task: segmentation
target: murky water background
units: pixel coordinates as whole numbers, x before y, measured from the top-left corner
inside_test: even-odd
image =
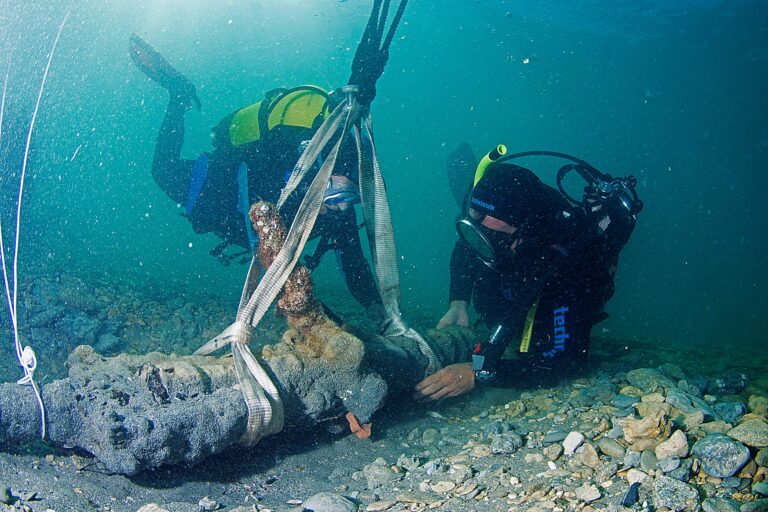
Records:
[[[613,174],[635,173],[646,208],[621,262],[615,298],[607,305],[611,318],[597,329],[616,338],[652,338],[667,346],[763,346],[768,328],[765,253],[768,248],[764,199],[768,178],[763,168],[768,152],[767,105],[768,5],[758,1],[448,1],[412,1],[407,10],[373,106],[379,152],[387,182],[400,255],[405,313],[417,318],[437,320],[446,306],[449,256],[454,239],[453,220],[457,212],[445,176],[445,156],[465,139],[480,153],[502,142],[512,150],[546,149],[572,153]],[[174,294],[193,302],[213,295],[234,315],[246,267],[224,267],[208,254],[218,240],[194,234],[178,206],[169,201],[150,179],[153,142],[165,107],[166,93],[136,70],[128,58],[127,39],[133,31],[151,43],[195,83],[204,109],[187,114],[187,159],[209,147],[209,130],[222,116],[257,100],[272,87],[313,83],[329,88],[346,84],[351,59],[371,5],[363,0],[262,0],[217,2],[169,0],[132,2],[88,1],[75,3],[55,57],[33,140],[21,234],[20,273],[23,281],[64,272],[85,276],[101,275],[151,294]],[[5,230],[11,225],[18,154],[52,38],[68,5],[64,2],[28,2],[0,1],[0,66],[12,55],[2,142],[2,219]],[[335,303],[355,306],[329,256],[317,274],[319,294]],[[530,163],[544,179],[552,183],[557,166],[542,160]]]

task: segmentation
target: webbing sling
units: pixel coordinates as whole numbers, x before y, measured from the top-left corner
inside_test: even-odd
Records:
[[[298,260],[311,232],[323,201],[326,186],[334,166],[343,138],[343,134],[336,143],[309,188],[298,210],[281,250],[258,283],[259,266],[254,256],[245,283],[235,322],[223,332],[195,352],[200,355],[209,354],[230,343],[234,360],[234,365],[249,412],[247,429],[241,440],[242,444],[255,445],[261,437],[278,432],[283,428],[284,414],[282,403],[276,388],[247,346],[253,337],[253,330],[279,293]],[[326,144],[343,123],[346,128],[351,117],[356,114],[356,104],[347,110],[342,103],[323,124],[316,135],[307,147],[305,153],[320,155],[316,145],[322,140]],[[307,166],[303,173],[314,164],[314,160],[302,158],[299,163]]]
[[[419,334],[405,324],[399,308],[400,290],[393,233],[386,194],[374,145],[370,115],[365,119],[365,130],[371,141],[371,166],[363,165],[363,153],[360,137],[360,107],[354,95],[354,88],[346,87],[347,97],[322,124],[301,155],[277,203],[278,210],[320,157],[323,150],[341,129],[337,140],[312,182],[299,207],[280,251],[257,285],[258,265],[253,260],[243,291],[236,321],[221,334],[201,347],[195,354],[208,354],[230,343],[232,349],[236,370],[249,409],[248,430],[240,442],[255,444],[262,436],[279,431],[283,423],[282,404],[273,383],[261,381],[267,375],[247,347],[253,336],[253,330],[279,293],[298,261],[311,232],[323,203],[326,187],[335,165],[341,145],[352,127],[355,131],[362,202],[367,231],[382,300],[390,321],[386,334],[407,336],[415,340],[428,360],[428,372],[432,373],[441,367],[431,347]]]
[[[379,164],[373,134],[371,117],[369,112],[363,121],[363,126],[371,147],[371,162],[365,162],[359,124],[355,124],[355,140],[357,147],[362,210],[368,239],[381,299],[389,320],[385,336],[406,336],[416,341],[422,354],[428,359],[427,373],[431,374],[440,369],[441,365],[433,350],[421,335],[406,325],[400,310],[400,284],[393,230],[386,191]]]

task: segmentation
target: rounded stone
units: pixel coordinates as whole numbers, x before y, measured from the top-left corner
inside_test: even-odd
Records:
[[[708,475],[719,478],[723,478],[732,476],[747,463],[750,457],[750,453],[749,448],[729,437],[725,435],[716,433],[708,435],[697,442],[694,446],[692,452],[701,462],[703,469]]]
[[[748,446],[758,448],[768,447],[768,424],[758,419],[755,419],[746,421],[727,432],[727,435]]]
[[[655,449],[655,456],[660,460],[670,457],[687,457],[689,447],[687,438],[684,432],[676,430],[669,439],[659,444]]]
[[[661,470],[665,473],[669,473],[676,470],[680,467],[681,463],[680,458],[675,456],[672,456],[658,461],[658,465]]]
[[[701,503],[703,512],[739,512],[739,507],[737,503],[732,500],[716,498],[707,498]]]
[[[655,480],[654,485],[653,498],[654,504],[658,507],[666,507],[673,511],[696,511],[700,510],[699,499],[699,493],[695,488],[690,485],[670,477],[662,476]]]
[[[316,494],[305,500],[302,505],[305,510],[310,510],[314,512],[355,512],[359,509],[355,503],[342,496],[331,493],[324,492]]]
[[[585,436],[579,432],[573,431],[567,435],[562,444],[566,455],[570,455],[574,453],[579,446],[584,442]]]
[[[768,499],[759,499],[752,502],[745,503],[739,508],[740,512],[768,512]]]
[[[768,496],[768,482],[764,481],[752,485],[752,489],[751,489],[754,494],[758,494],[764,496]]]
[[[523,439],[520,435],[513,431],[508,431],[500,434],[493,435],[491,442],[491,450],[493,454],[513,454],[525,444]]]
[[[620,459],[624,459],[625,451],[624,447],[615,440],[606,438],[601,438],[598,442],[598,446],[601,452],[606,455],[613,458]]]
[[[764,467],[768,467],[768,449],[764,448],[764,449],[759,450],[755,457],[755,461],[758,466]]]
[[[10,489],[6,486],[0,483],[0,503],[7,505],[12,505],[13,501],[12,495]]]
[[[718,417],[727,423],[736,424],[747,412],[747,405],[742,402],[724,402],[713,405],[713,408]]]
[[[585,482],[582,486],[576,489],[575,492],[576,498],[583,502],[590,503],[601,498],[601,494],[596,486]]]

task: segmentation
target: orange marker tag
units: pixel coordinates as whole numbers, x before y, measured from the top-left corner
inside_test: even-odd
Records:
[[[359,422],[352,412],[348,412],[345,416],[350,426],[350,431],[354,434],[360,439],[365,439],[371,437],[371,423],[367,423],[361,426]]]

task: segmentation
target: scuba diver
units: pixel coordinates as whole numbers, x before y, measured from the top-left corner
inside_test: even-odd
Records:
[[[450,263],[449,308],[436,327],[469,326],[468,307],[471,299],[481,319],[490,329],[490,337],[475,344],[470,362],[451,365],[427,377],[417,385],[414,397],[418,400],[435,400],[463,395],[483,383],[518,384],[524,379],[563,374],[583,367],[586,361],[592,326],[608,317],[603,308],[614,292],[614,279],[620,251],[628,241],[643,205],[635,192],[635,177],[614,178],[599,171],[585,161],[562,153],[534,151],[505,156],[506,148],[502,144],[481,160],[472,178],[467,179],[471,188],[463,197],[465,216],[457,222],[458,239],[453,250]],[[549,156],[570,160],[557,173],[557,189],[546,185],[529,169],[509,162],[513,159],[531,156]],[[577,176],[587,183],[580,199],[568,193],[564,184],[567,176]],[[473,159],[465,144],[448,161],[461,166]],[[502,358],[507,348],[517,347],[517,358]],[[460,201],[461,193],[454,193]]]
[[[141,71],[169,92],[169,101],[157,138],[152,166],[153,179],[169,198],[185,207],[185,215],[196,233],[213,233],[223,241],[210,253],[226,265],[237,258],[244,263],[255,250],[258,240],[248,217],[250,205],[260,200],[276,202],[302,152],[324,120],[341,100],[346,91],[327,92],[319,87],[310,85],[268,91],[262,100],[226,116],[212,130],[213,151],[202,153],[195,161],[180,158],[183,141],[185,112],[194,106],[199,110],[201,105],[192,82],[169,64],[154,48],[134,34],[130,39],[130,57]],[[354,205],[359,202],[357,149],[349,136],[344,142],[326,190],[324,202],[310,237],[320,239],[314,254],[304,257],[304,265],[314,270],[327,250],[334,250],[347,286],[354,297],[367,311],[369,319],[382,326],[385,314],[375,280],[362,250]],[[355,86],[357,100],[367,110],[376,94],[376,82],[381,75],[388,58],[389,47],[408,0],[401,0],[388,33],[384,31],[390,0],[375,0],[369,21],[354,58],[349,84]],[[289,225],[307,189],[299,187],[280,211]],[[244,249],[237,252],[227,251],[228,246],[238,246]]]

